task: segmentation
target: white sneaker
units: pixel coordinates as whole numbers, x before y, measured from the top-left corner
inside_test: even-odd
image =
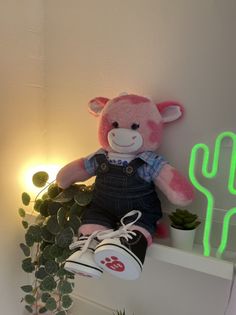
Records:
[[[67,259],[65,264],[64,267],[66,270],[78,275],[81,276],[98,279],[102,276],[103,272],[102,268],[99,267],[94,260],[94,254],[95,248],[98,244],[100,242],[93,238],[93,233],[92,236],[88,237],[84,236],[80,237],[78,241],[73,243],[70,245],[70,249],[79,248],[76,252],[75,252]]]
[[[138,278],[141,274],[145,257],[147,246],[147,240],[141,232],[137,231],[127,230],[134,222],[138,220],[140,216],[140,212],[136,211],[132,211],[125,216],[121,220],[122,227],[118,230],[110,233],[106,232],[98,236],[104,238],[107,233],[107,237],[103,241],[96,246],[94,255],[94,259],[98,266],[100,266],[104,270],[121,279],[134,280]],[[133,222],[125,225],[123,221],[126,217],[134,215],[134,214],[138,214],[137,219]]]

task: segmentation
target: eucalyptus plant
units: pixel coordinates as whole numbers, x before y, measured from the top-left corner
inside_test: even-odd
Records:
[[[114,313],[113,311],[113,315],[126,315],[126,312],[124,308],[123,311],[120,310],[116,310]],[[134,313],[132,314],[134,315]]]
[[[117,310],[112,314],[115,315],[126,315],[125,308],[123,311],[119,310]]]
[[[64,269],[65,260],[73,253],[69,247],[80,226],[80,218],[87,205],[91,202],[93,189],[93,185],[89,186],[75,184],[64,190],[60,189],[55,183],[47,183],[48,179],[48,174],[42,171],[33,175],[32,180],[35,186],[41,189],[37,196],[32,200],[31,196],[26,192],[22,192],[22,200],[23,206],[18,210],[19,214],[22,219],[22,225],[25,230],[25,242],[19,245],[24,255],[22,263],[22,269],[30,275],[30,282],[20,287],[24,293],[22,300],[27,311],[36,315],[45,313],[49,311],[53,314],[58,315],[67,315],[68,311],[71,307],[73,302],[70,295],[73,291],[74,285],[74,275]]]

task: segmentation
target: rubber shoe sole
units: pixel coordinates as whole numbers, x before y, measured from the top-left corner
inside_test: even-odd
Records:
[[[87,252],[80,256],[79,252],[75,252],[67,259],[65,264],[64,266],[65,270],[66,270],[77,275],[90,278],[94,278],[98,279],[102,276],[103,272],[103,270],[94,262],[93,257],[94,257],[93,253]]]
[[[121,244],[119,240],[107,239],[103,241],[96,247],[94,255],[94,259],[97,265],[101,267],[105,271],[119,278],[129,280],[133,280],[138,279],[142,271],[142,264],[140,260],[125,246]]]

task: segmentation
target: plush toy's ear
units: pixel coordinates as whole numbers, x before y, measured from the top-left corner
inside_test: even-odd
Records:
[[[88,107],[89,105],[89,112],[95,116],[98,117],[100,114],[102,110],[105,106],[109,100],[108,98],[101,97],[97,97],[93,99],[89,102]]]
[[[181,118],[184,112],[184,110],[183,106],[175,102],[169,101],[165,102],[163,102],[156,105],[162,117],[162,121],[165,123],[169,123],[179,119],[180,118]]]

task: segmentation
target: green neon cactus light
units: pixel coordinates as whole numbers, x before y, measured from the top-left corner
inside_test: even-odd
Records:
[[[209,165],[210,151],[207,145],[202,143],[197,144],[193,147],[190,158],[189,172],[189,176],[192,183],[195,187],[198,190],[206,197],[207,201],[206,218],[203,238],[204,256],[210,256],[211,252],[210,237],[213,217],[214,205],[214,197],[212,193],[205,187],[200,184],[196,178],[195,169],[196,164],[197,156],[200,150],[204,151],[203,152],[202,175],[208,179],[212,179],[217,175],[219,167],[219,158],[221,149],[222,141],[226,138],[230,138],[232,141],[232,151],[230,164],[229,169],[228,185],[227,187],[230,194],[236,195],[235,181],[236,175],[236,134],[232,132],[228,131],[220,134],[215,141],[215,145],[213,157],[212,168],[210,169]],[[236,214],[236,206],[227,211],[224,217],[222,229],[221,241],[219,246],[217,250],[217,257],[221,257],[227,245],[229,232],[230,221],[232,217]]]

